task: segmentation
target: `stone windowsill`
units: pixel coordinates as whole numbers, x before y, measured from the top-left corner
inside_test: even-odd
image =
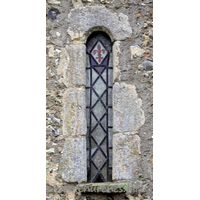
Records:
[[[105,183],[92,183],[78,184],[77,187],[77,192],[82,193],[126,193],[127,191],[128,185],[129,184],[125,182],[121,183],[107,182],[103,182]]]

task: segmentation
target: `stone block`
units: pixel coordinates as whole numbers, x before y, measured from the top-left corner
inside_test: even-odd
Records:
[[[87,129],[86,118],[86,114],[85,89],[84,87],[80,88],[70,88],[65,91],[63,99],[64,106],[64,110],[63,129],[63,135],[68,137],[71,136],[75,136],[86,135]]]
[[[79,137],[75,138],[66,138],[62,156],[60,163],[60,173],[64,181],[72,183],[75,182],[81,183],[82,182],[86,182],[87,180],[87,170],[86,159],[87,161],[86,154],[86,138],[84,137]]]
[[[120,74],[119,61],[120,45],[120,41],[116,41],[115,43],[114,41],[113,48],[113,84],[115,81],[119,81],[120,79]]]
[[[81,0],[72,0],[72,3],[74,7],[81,6],[83,5]]]
[[[84,44],[78,44],[76,45],[71,45],[66,47],[66,49],[62,48],[61,50],[60,57],[60,63],[57,72],[59,76],[60,74],[62,78],[58,81],[65,83],[66,87],[83,86],[87,85],[86,84],[86,48]]]
[[[69,86],[75,86],[86,85],[86,46],[83,44],[79,44],[77,45],[72,45],[67,47],[67,51],[69,56],[69,64],[70,65],[66,66],[66,82],[67,82]]]
[[[152,70],[153,70],[153,62],[151,61],[145,60],[147,61],[143,61],[142,64],[143,68],[145,71]]]
[[[127,84],[123,82],[118,83],[118,82],[114,84],[113,89],[113,132],[137,132],[140,127],[144,124],[145,120],[144,112],[141,107],[142,107],[142,101],[138,96],[135,86],[131,84]]]
[[[68,17],[69,17],[69,27],[67,31],[70,36],[71,36],[71,40],[85,42],[87,38],[87,37],[90,33],[90,31],[98,30],[104,31],[108,33],[110,36],[112,41],[117,40],[123,40],[130,37],[132,33],[132,30],[128,21],[128,16],[125,15],[121,13],[119,14],[112,12],[108,9],[102,6],[92,6],[84,7],[80,6],[73,9],[71,11]],[[102,28],[100,30],[100,27],[104,27]]]
[[[118,133],[113,135],[113,180],[133,180],[131,181],[137,180],[140,168],[139,170],[140,155],[139,157],[140,151],[140,138],[139,136],[135,134],[125,135],[121,133]]]
[[[47,45],[48,51],[48,56],[50,57],[54,57],[54,46],[52,45]]]
[[[131,55],[131,59],[133,59],[133,57],[142,57],[144,52],[144,49],[140,48],[137,44],[136,46],[130,46]]]

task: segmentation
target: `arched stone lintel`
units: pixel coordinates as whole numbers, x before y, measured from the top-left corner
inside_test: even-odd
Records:
[[[81,43],[86,43],[87,38],[92,32],[97,31],[103,31],[107,33],[110,37],[112,42],[117,41],[124,40],[132,35],[132,30],[128,20],[128,16],[125,15],[121,13],[117,14],[117,13],[111,11],[103,6],[95,6],[81,7],[82,6],[72,9],[68,17],[69,19],[69,27],[67,31],[70,36],[71,36],[71,40],[74,42]]]
[[[114,41],[114,39],[111,31],[105,27],[101,26],[95,26],[97,27],[93,27],[86,32],[85,35],[85,39],[84,43],[86,43],[88,38],[93,32],[97,31],[101,31],[107,33],[113,43]]]

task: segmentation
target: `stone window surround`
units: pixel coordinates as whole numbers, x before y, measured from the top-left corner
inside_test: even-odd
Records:
[[[128,21],[128,17],[122,13],[118,14],[112,12],[102,6],[92,6],[88,7],[79,7],[72,9],[69,15],[69,27],[67,31],[71,38],[71,44],[66,48],[67,56],[66,65],[64,62],[64,81],[66,86],[66,90],[63,96],[64,109],[63,124],[63,134],[65,138],[65,144],[60,164],[60,172],[63,180],[69,183],[87,183],[87,173],[86,138],[87,125],[86,120],[86,97],[85,93],[86,77],[86,48],[85,44],[88,37],[93,31],[104,31],[109,35],[113,44],[113,170],[112,178],[114,182],[131,180],[132,181],[137,180],[137,171],[139,166],[140,156],[140,138],[137,134],[138,130],[145,122],[144,113],[142,109],[142,100],[137,96],[136,87],[132,84],[127,84],[121,81],[119,77],[120,41],[130,37],[132,33],[132,31]]]

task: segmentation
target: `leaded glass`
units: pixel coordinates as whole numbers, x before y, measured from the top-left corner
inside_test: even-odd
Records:
[[[105,135],[104,131],[100,125],[97,125],[96,129],[95,127],[92,133],[91,134],[92,136],[99,145],[100,143],[103,139],[104,139]]]
[[[113,71],[112,62],[112,43],[110,39],[107,34],[100,32],[96,32],[88,38],[86,46],[87,52],[87,63],[86,72],[87,76],[86,81],[87,81],[86,86],[87,123],[88,127],[87,138],[88,162],[88,182],[102,182],[111,181],[112,167],[112,135],[112,75]]]

